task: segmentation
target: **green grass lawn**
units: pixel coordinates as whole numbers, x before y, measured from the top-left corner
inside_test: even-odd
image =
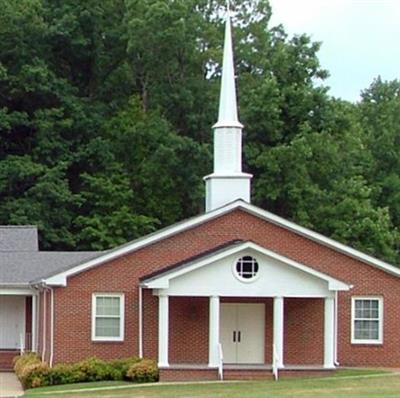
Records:
[[[338,372],[334,377],[314,379],[283,379],[278,382],[268,381],[240,382],[227,382],[186,384],[136,385],[112,382],[90,383],[67,386],[60,386],[37,389],[27,391],[25,397],[30,398],[48,397],[71,398],[270,398],[365,398],[400,398],[400,375],[387,373],[379,374],[375,371],[367,371],[345,370]],[[96,388],[95,391],[77,391],[82,388]],[[108,389],[114,385],[115,389]],[[70,391],[61,393],[67,389]]]

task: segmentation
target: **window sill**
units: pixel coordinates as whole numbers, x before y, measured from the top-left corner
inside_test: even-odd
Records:
[[[372,342],[362,341],[358,342],[356,341],[352,341],[351,344],[353,346],[362,346],[366,347],[375,346],[383,346],[383,342],[381,341]]]
[[[91,340],[91,343],[98,344],[123,344],[124,342],[124,340]]]

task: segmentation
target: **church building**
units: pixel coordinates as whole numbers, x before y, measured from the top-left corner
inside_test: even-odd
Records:
[[[204,178],[206,195],[205,213],[183,221],[108,251],[100,252],[41,252],[38,248],[36,227],[0,227],[0,369],[9,368],[11,357],[22,351],[34,351],[51,365],[76,362],[94,356],[104,359],[136,356],[157,359],[161,380],[200,380],[254,378],[267,378],[277,374],[330,373],[340,366],[372,367],[400,367],[400,269],[255,206],[250,203],[250,186],[252,175],[242,172],[242,127],[237,112],[230,19],[228,14],[226,25],[218,122],[214,126],[214,171]]]

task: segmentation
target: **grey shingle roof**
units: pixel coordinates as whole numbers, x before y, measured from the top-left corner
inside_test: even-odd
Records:
[[[44,276],[64,269],[67,267],[76,265],[84,261],[89,260],[102,254],[102,252],[44,252],[36,251],[29,252],[25,251],[13,252],[0,252],[0,285],[23,285],[27,284],[31,281],[40,279]]]
[[[38,234],[37,227],[33,226],[0,226],[0,252],[9,251],[20,251],[27,252],[38,251]]]

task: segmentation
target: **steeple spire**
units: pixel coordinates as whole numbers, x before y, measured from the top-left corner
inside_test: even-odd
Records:
[[[238,119],[233,56],[230,12],[228,0],[227,7],[222,74],[218,120],[213,127],[214,131],[214,172],[204,178],[206,185],[206,212],[222,206],[239,199],[250,202],[250,182],[252,175],[242,172],[242,130],[243,126]]]
[[[219,108],[218,121],[213,127],[215,128],[220,127],[243,127],[238,120],[235,81],[234,65],[232,45],[231,20],[229,0],[227,2],[227,14],[225,26],[225,35],[223,57],[223,63],[221,85]]]

